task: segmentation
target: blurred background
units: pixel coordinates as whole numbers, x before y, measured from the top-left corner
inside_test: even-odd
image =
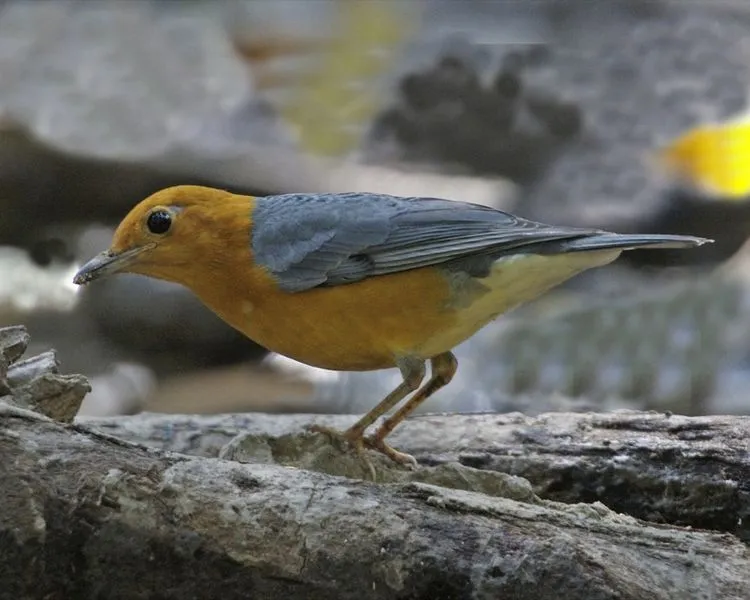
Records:
[[[492,325],[457,350],[460,366],[456,379],[423,407],[422,411],[597,410],[625,407],[694,414],[750,412],[750,314],[747,239],[750,235],[750,120],[746,118],[750,75],[750,7],[744,2],[640,0],[168,0],[4,0],[0,12],[0,325],[24,323],[32,334],[32,352],[56,347],[63,371],[89,375],[93,388],[80,414],[107,415],[147,411],[189,413],[240,411],[365,412],[399,381],[395,372],[345,374],[316,370],[270,354],[229,328],[180,287],[136,276],[121,276],[78,290],[70,280],[81,263],[108,246],[113,228],[135,203],[160,188],[176,184],[204,184],[256,195],[308,191],[366,191],[446,197],[487,204],[540,221],[629,232],[685,233],[716,238],[716,243],[696,250],[632,252],[610,267],[593,271]]]

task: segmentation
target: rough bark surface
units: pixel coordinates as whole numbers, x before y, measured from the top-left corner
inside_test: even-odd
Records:
[[[25,351],[30,339],[25,327],[21,326],[0,327],[0,400],[19,407],[28,408],[62,422],[71,422],[75,417],[85,396],[91,389],[87,379],[81,375],[62,375],[58,370],[59,365],[54,351],[49,351],[23,360],[19,360]]]
[[[687,417],[651,412],[620,411],[606,414],[551,413],[532,418],[519,414],[434,415],[414,417],[401,425],[388,440],[398,449],[411,453],[424,465],[459,464],[483,470],[508,473],[528,479],[539,496],[567,503],[600,501],[614,510],[646,520],[730,532],[749,542],[750,530],[750,417],[721,416]],[[318,470],[356,476],[357,462],[347,467],[341,459],[310,448],[310,438],[303,433],[312,422],[342,428],[352,423],[356,417],[312,415],[231,415],[201,417],[145,414],[128,418],[86,420],[86,424],[126,439],[189,454],[307,466]],[[375,458],[380,480],[398,480],[402,472]]]
[[[625,599],[746,598],[750,590],[750,551],[732,535],[643,523],[597,504],[569,505],[538,499],[521,479],[449,464],[424,468],[401,483],[379,484],[280,466],[174,454],[95,434],[78,425],[61,424],[8,405],[0,413],[0,485],[6,492],[0,518],[0,580],[6,583],[1,595],[10,598],[289,598],[428,599],[509,598],[543,600],[548,598]],[[450,487],[456,480],[473,492]]]
[[[404,471],[373,455],[375,483],[363,458],[341,451],[326,436],[305,431],[312,420],[343,428],[352,417],[235,415],[197,418],[152,415],[70,422],[71,399],[86,389],[85,378],[58,375],[53,354],[19,362],[28,337],[18,328],[0,331],[2,381],[7,391],[0,405],[0,598],[122,598],[461,599],[744,599],[750,597],[750,551],[741,540],[747,504],[749,418],[688,418],[640,413],[601,415],[554,414],[532,419],[517,415],[425,416],[408,421],[392,439],[396,446],[415,453],[424,466],[415,471]],[[613,511],[594,499],[603,498],[613,507],[629,498],[624,508],[665,522],[652,523]],[[700,524],[717,532],[678,526],[677,522]]]

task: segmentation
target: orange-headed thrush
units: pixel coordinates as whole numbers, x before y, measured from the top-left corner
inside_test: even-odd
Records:
[[[711,240],[679,235],[629,235],[537,223],[485,206],[434,198],[404,198],[372,193],[305,193],[252,197],[199,186],[178,186],[159,191],[136,205],[117,228],[110,248],[85,264],[74,278],[79,285],[118,271],[141,274],[185,285],[226,322],[270,350],[314,366],[335,370],[363,371],[399,367],[404,381],[346,432],[330,432],[343,437],[358,450],[365,446],[382,452],[401,463],[415,463],[414,459],[389,447],[383,439],[422,402],[451,381],[458,364],[451,350],[499,315],[533,298],[585,270],[612,262],[624,250],[639,248],[676,248],[697,246]],[[366,429],[410,394],[414,395],[365,438]],[[427,360],[431,365],[431,376],[423,386]]]

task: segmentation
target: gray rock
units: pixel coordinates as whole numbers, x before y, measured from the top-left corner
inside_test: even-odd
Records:
[[[750,12],[714,5],[663,3],[661,10],[634,21],[625,21],[600,14],[595,26],[583,12],[571,15],[558,30],[549,62],[543,68],[527,70],[528,84],[553,91],[581,107],[585,116],[585,134],[579,142],[564,149],[546,173],[528,191],[518,210],[527,215],[557,222],[584,225],[632,221],[660,208],[659,195],[664,186],[649,167],[649,152],[700,122],[726,118],[742,110],[747,105],[747,92],[744,74],[747,65],[746,43]]]
[[[78,411],[85,395],[92,389],[88,381],[83,375],[65,375],[60,372],[59,365],[55,351],[51,350],[20,360],[28,345],[29,336],[24,326],[0,327],[0,408],[9,405],[20,408],[22,412],[33,411],[45,417],[63,422],[72,422]]]
[[[9,2],[0,15],[0,75],[6,83],[0,91],[0,108],[4,114],[27,125],[41,142],[71,153],[114,159],[142,159],[158,157],[176,146],[194,145],[201,141],[202,124],[227,118],[244,107],[252,95],[252,86],[246,70],[234,52],[219,19],[187,9],[177,12],[158,11],[149,3],[59,1],[52,3]]]

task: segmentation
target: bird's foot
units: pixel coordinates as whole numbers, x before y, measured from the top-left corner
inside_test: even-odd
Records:
[[[362,432],[350,429],[343,431],[329,427],[315,424],[308,427],[308,431],[325,435],[334,442],[345,446],[352,449],[369,470],[373,482],[376,481],[377,475],[375,468],[371,461],[365,454],[365,442]]]
[[[307,429],[312,432],[324,434],[335,442],[342,443],[351,448],[366,465],[371,473],[374,482],[376,478],[376,469],[364,452],[365,448],[381,453],[396,463],[410,469],[418,468],[418,462],[413,456],[396,450],[390,446],[382,439],[375,435],[364,437],[362,431],[350,429],[343,431],[320,425],[312,425]]]
[[[308,431],[315,433],[320,433],[328,437],[333,441],[348,446],[360,454],[364,452],[364,442],[362,433],[349,429],[342,431],[334,428],[321,425],[313,424],[308,427]]]
[[[411,455],[396,450],[384,442],[384,440],[375,435],[364,437],[363,442],[365,447],[380,452],[395,462],[409,469],[415,469],[419,466],[417,460]]]

